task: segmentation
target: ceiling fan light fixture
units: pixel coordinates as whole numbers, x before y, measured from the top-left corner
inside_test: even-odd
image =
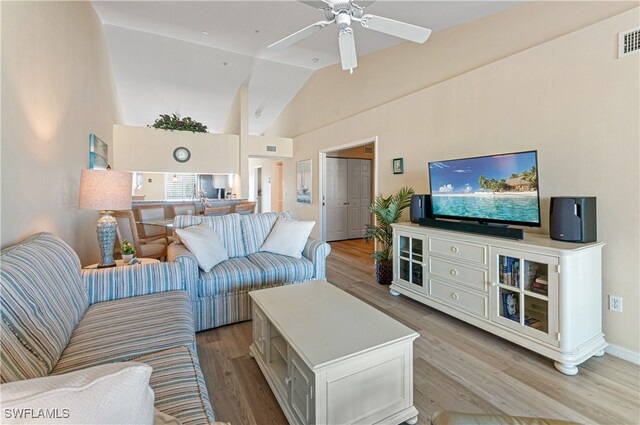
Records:
[[[297,0],[300,2],[320,10],[325,14],[326,21],[320,21],[306,27],[268,46],[268,48],[284,48],[304,39],[323,29],[330,24],[336,23],[339,28],[338,38],[342,68],[353,73],[353,69],[357,66],[357,58],[353,31],[351,27],[351,22],[359,22],[364,28],[383,33],[418,43],[424,43],[430,36],[432,30],[392,19],[364,13],[364,7],[369,6],[373,1],[361,1],[362,5],[355,4],[355,0]],[[317,63],[314,57],[311,62]]]
[[[338,13],[335,20],[337,24],[340,29],[344,29],[350,27],[351,23],[351,18],[350,14],[346,11],[341,11],[343,12]]]

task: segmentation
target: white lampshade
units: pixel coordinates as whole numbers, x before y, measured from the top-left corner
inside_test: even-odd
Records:
[[[131,209],[132,196],[132,173],[119,171],[107,170],[81,170],[79,209],[105,211],[127,210]]]

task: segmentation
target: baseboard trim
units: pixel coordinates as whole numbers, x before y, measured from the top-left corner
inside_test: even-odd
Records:
[[[640,365],[640,352],[636,352],[614,344],[609,344],[605,349],[606,353],[638,365]]]

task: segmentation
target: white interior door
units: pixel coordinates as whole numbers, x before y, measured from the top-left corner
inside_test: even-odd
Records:
[[[361,203],[361,159],[348,159],[348,238],[362,238],[361,219],[361,211],[360,207]]]
[[[326,240],[330,241],[348,239],[348,233],[347,228],[348,224],[347,214],[348,200],[347,196],[348,188],[348,160],[340,158],[326,158]]]
[[[372,160],[363,159],[361,160],[360,191],[360,198],[359,202],[360,208],[359,215],[360,213],[360,227],[361,231],[359,236],[356,237],[360,238],[364,236],[364,230],[367,224],[371,224],[371,213],[370,208],[372,201]]]

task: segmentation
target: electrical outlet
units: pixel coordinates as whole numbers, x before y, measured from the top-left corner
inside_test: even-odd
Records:
[[[611,295],[609,295],[609,310],[617,312],[623,312],[623,301],[622,297],[615,296]]]

